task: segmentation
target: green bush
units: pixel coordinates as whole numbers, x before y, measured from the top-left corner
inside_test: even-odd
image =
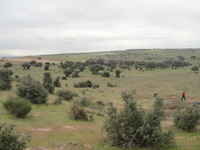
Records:
[[[80,108],[78,105],[74,105],[71,107],[70,116],[72,119],[86,121],[90,121],[94,120],[92,115],[89,115],[89,118],[88,116],[84,109]]]
[[[140,144],[145,147],[158,148],[159,148],[165,145],[166,146],[172,147],[175,146],[175,140],[172,131],[169,131],[165,133],[162,130],[161,126],[161,122],[164,118],[164,112],[163,99],[159,98],[157,98],[153,106],[153,110],[147,113],[146,118],[145,116],[144,122],[141,128],[140,129],[141,142]]]
[[[54,88],[51,76],[51,73],[49,72],[45,72],[44,74],[43,83],[43,87],[48,90],[48,92],[52,94],[53,92],[54,94],[54,89],[56,88]]]
[[[110,141],[112,145],[119,146],[123,146],[127,147],[128,146],[130,142],[132,142],[136,145],[140,145],[139,144],[138,138],[134,137],[133,139],[133,136],[139,135],[137,134],[139,129],[143,124],[143,114],[141,110],[137,108],[137,106],[136,102],[133,98],[128,92],[125,99],[124,97],[123,99],[124,105],[124,109],[123,109],[119,112],[118,113],[117,108],[113,107],[113,105],[110,105],[107,113],[108,117],[106,119],[105,124],[103,127],[103,128],[107,133],[108,138]]]
[[[193,105],[189,107],[182,111],[180,109],[175,113],[174,118],[174,123],[176,127],[187,131],[194,131],[194,130],[198,124],[199,123],[200,115],[200,106],[197,104],[193,104]]]
[[[14,127],[13,125],[9,125],[3,124],[1,122],[0,127],[0,150],[23,150],[27,147],[26,145],[28,141],[30,141],[31,138],[29,134],[28,135],[12,132],[14,131]]]
[[[52,104],[56,105],[61,104],[62,104],[62,100],[64,100],[60,97],[58,97]]]
[[[10,71],[6,69],[2,69],[4,70],[0,70],[0,90],[7,90],[12,88],[11,84],[12,82],[11,76],[10,75]]]
[[[73,95],[71,91],[67,89],[68,90],[61,89],[63,90],[58,90],[56,94],[58,96],[65,100],[69,101],[73,99]]]
[[[46,103],[48,99],[47,100],[48,95],[48,91],[44,88],[40,82],[34,80],[30,77],[24,77],[20,85],[17,86],[17,95],[21,97],[29,99],[32,102],[30,103],[39,104]]]
[[[90,80],[86,80],[88,81],[82,82],[74,83],[74,87],[77,88],[89,88],[93,87],[93,85],[91,81]]]
[[[31,104],[28,100],[18,97],[9,97],[6,102],[3,103],[4,108],[16,117],[20,118],[24,118],[31,110]]]
[[[148,113],[147,114],[145,118],[143,118],[144,114],[143,110],[138,109],[137,106],[136,101],[134,100],[131,92],[124,92],[123,91],[122,96],[124,103],[124,109],[123,109],[119,112],[111,104],[110,107],[109,107],[105,124],[103,128],[107,131],[107,135],[112,144],[113,145],[117,146],[132,147],[144,147],[159,148],[163,146],[166,146],[171,147],[175,146],[175,142],[173,134],[171,131],[169,131],[165,133],[162,131],[161,125],[161,121],[164,117],[163,100],[161,99],[157,99],[153,107],[154,109],[152,110]]]
[[[61,87],[60,78],[58,75],[54,81],[53,80],[53,85],[56,87]]]

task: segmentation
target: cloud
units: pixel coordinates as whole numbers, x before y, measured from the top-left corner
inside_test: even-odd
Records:
[[[170,0],[166,1],[156,0],[103,0],[99,1],[95,0],[61,0],[57,1],[53,0],[0,0],[0,54],[27,55],[38,54],[61,53],[75,52],[94,51],[122,49],[137,48],[154,48],[158,47],[165,48],[200,47],[200,10],[200,1],[196,0],[191,1],[187,0]]]

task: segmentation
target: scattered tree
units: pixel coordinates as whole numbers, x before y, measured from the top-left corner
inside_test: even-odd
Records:
[[[121,70],[116,70],[115,73],[116,73],[116,77],[119,78],[120,78],[120,76]]]
[[[17,95],[21,97],[29,99],[32,103],[36,104],[40,104],[45,103],[47,102],[48,92],[42,85],[40,82],[34,80],[30,77],[26,77],[22,80],[21,84],[17,86]]]
[[[51,74],[50,72],[45,72],[44,74],[43,83],[43,87],[49,91],[49,93],[52,93],[50,94],[54,93],[54,89],[55,89],[52,83],[52,79]]]

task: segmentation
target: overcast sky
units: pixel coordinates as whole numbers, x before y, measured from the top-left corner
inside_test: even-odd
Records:
[[[16,56],[21,55],[34,55],[41,54],[64,53],[78,52],[101,51],[115,50],[137,48],[200,48],[200,0],[0,0],[0,55],[12,55]]]

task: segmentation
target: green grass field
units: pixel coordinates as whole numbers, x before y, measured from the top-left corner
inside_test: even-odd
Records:
[[[185,67],[181,67],[177,69],[173,69],[169,68],[165,69],[158,69],[139,71],[132,66],[130,70],[124,69],[121,74],[121,78],[115,78],[115,71],[111,72],[112,78],[105,78],[100,75],[92,75],[88,67],[81,73],[79,78],[67,78],[67,80],[61,80],[62,87],[58,88],[55,88],[55,92],[60,89],[69,89],[79,95],[78,97],[74,97],[73,101],[86,97],[94,102],[98,101],[102,101],[106,104],[106,108],[100,109],[84,108],[87,110],[96,114],[101,113],[106,116],[107,103],[112,102],[118,109],[122,108],[123,104],[121,98],[121,92],[127,90],[134,90],[137,92],[134,96],[140,106],[148,110],[150,109],[154,101],[153,93],[157,92],[159,97],[164,98],[166,104],[173,102],[181,103],[181,94],[183,90],[186,90],[187,103],[200,102],[200,98],[199,94],[200,88],[200,73],[195,74],[191,69],[192,66]],[[106,133],[102,129],[103,124],[104,126],[105,117],[94,115],[94,121],[91,122],[77,121],[70,119],[68,113],[73,102],[64,101],[63,104],[57,105],[51,105],[57,97],[56,94],[49,94],[47,105],[33,105],[32,111],[23,119],[17,119],[3,109],[2,103],[11,95],[15,95],[17,82],[15,80],[12,84],[12,90],[4,91],[0,91],[0,121],[16,125],[16,131],[27,133],[31,131],[32,139],[28,144],[28,149],[37,150],[81,149],[114,150],[119,150],[124,148],[111,147],[106,137]],[[134,50],[110,52],[71,54],[62,54],[47,56],[42,56],[42,62],[53,62],[57,63],[61,62],[70,61],[81,62],[91,58],[96,59],[101,58],[107,60],[129,60],[153,62],[160,62],[168,58],[176,59],[180,55],[185,57],[185,61],[189,62],[193,65],[197,65],[200,61],[200,50],[196,49],[153,49],[151,50]],[[8,61],[14,64],[14,66],[10,68],[14,73],[13,78],[16,74],[20,77],[30,75],[36,80],[42,82],[44,72],[51,72],[53,80],[58,76],[64,76],[63,71],[57,65],[53,66],[51,64],[49,71],[44,71],[44,67],[33,67],[29,70],[25,70],[20,66],[24,62],[28,62],[32,60],[41,61],[36,59],[39,56],[29,56],[31,57],[15,58],[10,58],[6,61],[0,61],[1,66]],[[173,150],[200,150],[200,126],[198,126],[195,132],[187,132],[176,129],[173,125],[172,117],[168,116],[166,121],[161,122],[164,130],[171,129],[174,131],[177,145]],[[74,88],[74,82],[89,80],[100,85],[100,88],[96,89],[88,88]],[[107,87],[107,81],[117,85],[117,87]],[[190,56],[196,56],[196,59],[191,59]],[[148,150],[146,147],[141,150]]]

